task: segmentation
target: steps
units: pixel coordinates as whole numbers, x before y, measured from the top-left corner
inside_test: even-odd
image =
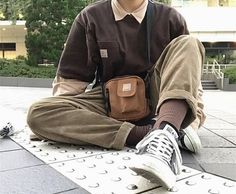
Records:
[[[218,90],[218,88],[215,82],[211,80],[201,80],[202,84],[203,90]]]

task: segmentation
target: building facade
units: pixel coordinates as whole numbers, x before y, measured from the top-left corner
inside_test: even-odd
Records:
[[[234,18],[236,18],[236,0],[172,0],[170,5],[174,7],[185,17],[186,21],[191,34],[196,37],[204,44],[206,51],[206,62],[210,63],[215,59],[222,64],[236,64],[236,23]]]
[[[14,24],[13,25],[11,21],[0,21],[0,58],[4,58],[13,59],[19,56],[25,56],[27,55],[26,51],[25,42],[25,36],[27,32],[27,30],[25,26],[25,21],[18,21]]]
[[[25,36],[27,32],[27,30],[25,27],[25,21],[17,21],[16,24],[12,24],[12,22],[10,21],[0,21],[0,58],[4,58],[13,59],[19,56],[26,56],[25,40]]]

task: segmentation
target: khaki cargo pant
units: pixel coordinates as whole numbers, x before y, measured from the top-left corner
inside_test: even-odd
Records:
[[[125,144],[127,136],[134,125],[128,122],[122,122],[106,116],[103,98],[100,85],[87,92],[74,96],[61,96],[45,98],[35,103],[29,108],[27,120],[29,126],[33,132],[40,137],[56,141],[82,145],[87,144],[91,144],[107,148],[122,149]],[[155,69],[151,77],[151,96],[153,107],[157,107],[157,113],[161,104],[168,99],[186,99],[189,106],[189,110],[182,126],[186,128],[197,116],[202,114],[201,109],[198,105],[199,94],[198,89],[200,85],[201,71],[204,58],[204,48],[200,42],[191,36],[184,35],[175,39],[168,45],[155,65]]]

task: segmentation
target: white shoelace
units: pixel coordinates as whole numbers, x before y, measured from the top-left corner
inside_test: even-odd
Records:
[[[154,137],[154,138],[148,145],[146,151],[151,154],[154,154],[155,156],[159,156],[169,164],[170,164],[171,158],[174,151],[173,148],[173,146],[169,139],[164,135],[159,135],[158,137]]]

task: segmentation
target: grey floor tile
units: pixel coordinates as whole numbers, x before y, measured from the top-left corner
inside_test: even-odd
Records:
[[[225,163],[235,163],[236,165],[236,148],[204,148],[202,149],[201,149],[199,154],[195,155],[194,156],[200,164],[203,163],[220,163],[218,164]]]
[[[226,137],[227,139],[228,140],[235,144],[236,144],[236,137]]]
[[[235,122],[236,118],[236,116],[235,112],[233,113],[231,113],[227,111],[217,110],[216,110],[211,109],[207,110],[207,118],[213,118],[211,117],[221,119],[227,121],[231,121]],[[232,101],[231,104],[229,101],[229,105],[230,104],[232,105]]]
[[[233,142],[229,139],[227,139],[226,135],[232,136],[236,135],[235,132],[235,130],[222,130],[224,129],[210,130],[205,128],[201,128],[198,132],[198,134],[201,140],[203,147],[223,147],[235,147],[234,142]],[[235,140],[236,142],[236,138],[235,136]]]
[[[192,168],[196,170],[203,171],[203,169],[199,164],[195,163],[185,163],[184,165],[188,167]]]
[[[201,137],[202,146],[205,148],[225,148],[223,147],[231,148],[235,147],[236,149],[236,146],[229,141],[228,141],[225,139],[217,135],[213,135],[215,136],[207,136]]]
[[[202,137],[207,136],[215,136],[215,135],[212,131],[214,130],[211,130],[207,129],[203,127],[199,129],[198,132],[199,137],[201,137],[204,136]]]
[[[219,164],[215,163],[202,163],[201,165],[204,170],[209,173],[210,173],[227,178],[231,179],[232,180],[236,181],[236,164],[234,163],[235,164],[229,163],[223,163]]]
[[[35,157],[31,154],[25,150],[15,150],[17,151],[1,152],[0,153],[0,172],[9,170],[23,168],[38,165],[43,164],[43,162]]]
[[[221,136],[228,137],[228,136],[235,137],[236,139],[236,128],[232,130],[227,130],[221,129],[213,130],[211,131]]]
[[[235,129],[235,125],[232,124],[222,120],[218,119],[211,119],[213,118],[209,119],[211,118],[207,119],[206,120],[203,126],[208,129],[223,129],[227,130],[225,129],[229,130],[227,129],[231,130]]]
[[[181,150],[182,158],[183,158],[183,162],[184,164],[187,163],[197,163],[197,160],[196,160],[191,152],[183,150]]]
[[[196,159],[195,159],[194,155],[196,155],[192,153],[184,150],[181,150],[181,152],[183,160],[183,165],[187,166],[194,169],[202,171],[203,170]]]
[[[222,118],[223,120],[228,122],[234,125],[236,125],[236,116],[232,116],[234,117],[230,117]]]
[[[78,187],[78,185],[77,185],[47,165],[41,165],[43,166],[38,166],[27,168],[9,171],[4,172],[0,172],[0,193],[3,194],[47,194],[58,193],[63,191],[67,191]]]
[[[17,144],[12,140],[9,138],[2,138],[4,139],[0,139],[0,152],[4,152],[9,151],[22,149],[22,147]]]

